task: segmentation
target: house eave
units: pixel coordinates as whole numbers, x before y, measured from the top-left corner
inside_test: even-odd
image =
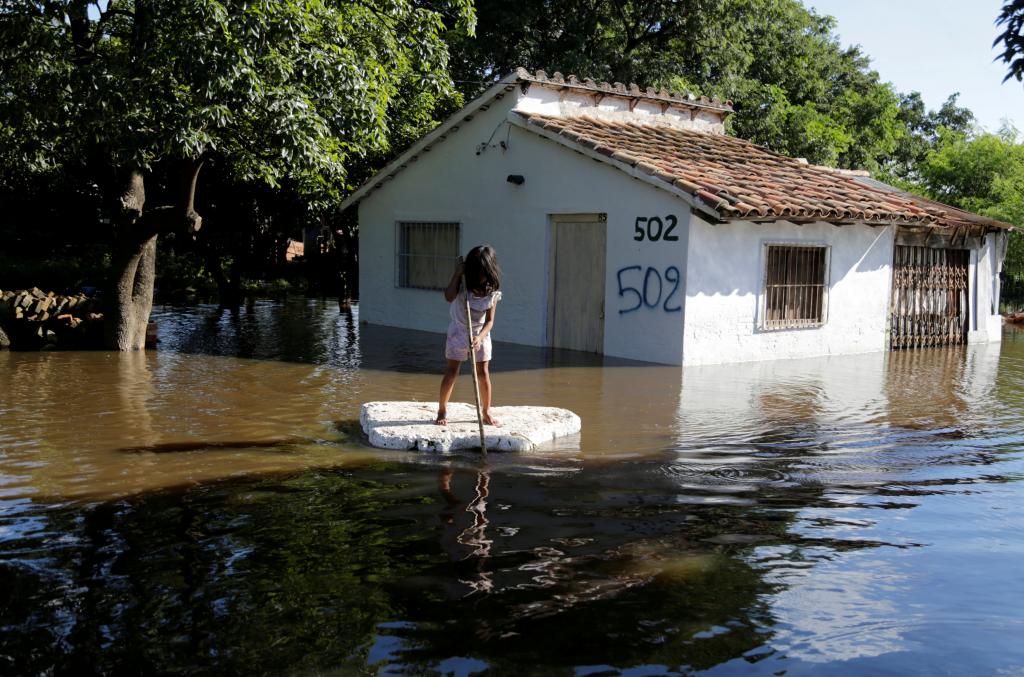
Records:
[[[495,102],[514,90],[521,79],[516,72],[500,80],[483,94],[462,108],[415,143],[408,149],[365,182],[341,203],[340,209],[343,210],[356,204],[387,182],[391,180],[410,163],[416,161],[422,153],[429,152],[434,145],[446,139],[449,134],[457,132],[462,124],[470,122],[477,113],[487,110]]]

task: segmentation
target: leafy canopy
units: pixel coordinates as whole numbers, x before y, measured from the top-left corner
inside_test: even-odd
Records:
[[[798,0],[567,0],[555,4],[544,0],[522,0],[514,4],[498,0],[477,0],[478,38],[453,38],[452,74],[469,96],[520,65],[620,82],[634,82],[732,99],[737,113],[730,118],[731,133],[777,151],[816,163],[877,170],[891,164],[904,171],[934,142],[935,132],[917,94],[902,97],[871,68],[868,58],[856,47],[842,48],[836,36],[834,19],[805,8]],[[956,107],[953,97],[942,121],[964,131],[972,120],[968,110]]]
[[[995,23],[1003,28],[1003,32],[997,37],[993,45],[1001,45],[1002,53],[996,58],[1003,60],[1007,65],[1008,71],[1004,81],[1014,78],[1019,82],[1024,80],[1024,0],[1008,0],[1003,6]]]
[[[7,176],[16,171],[45,171],[71,164],[148,170],[163,160],[216,158],[224,171],[237,181],[260,181],[275,187],[287,179],[302,194],[316,200],[334,199],[348,188],[348,166],[363,156],[387,151],[395,98],[411,88],[423,94],[410,100],[428,107],[453,93],[447,70],[447,48],[442,37],[446,19],[471,35],[475,21],[471,0],[448,0],[434,8],[416,0],[361,0],[353,3],[328,0],[119,0],[96,2],[83,0],[0,0],[0,164]],[[423,111],[402,112],[406,120],[424,116]]]
[[[901,184],[906,188],[963,209],[1009,223],[1024,229],[1024,141],[1013,127],[1005,127],[997,133],[986,133],[967,135],[942,129],[937,147],[930,152],[917,167],[916,182]],[[1018,230],[1011,237],[1005,268],[1008,274],[1024,280],[1024,239]]]

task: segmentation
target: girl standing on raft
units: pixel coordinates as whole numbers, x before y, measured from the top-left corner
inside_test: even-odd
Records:
[[[490,425],[500,425],[491,415],[491,384],[489,376],[489,363],[492,353],[490,332],[493,326],[496,304],[501,299],[500,282],[501,272],[496,260],[494,249],[486,244],[472,248],[463,262],[461,257],[443,294],[450,305],[450,321],[447,333],[445,352],[447,366],[441,383],[438,410],[436,421],[437,425],[447,425],[447,404],[452,393],[462,362],[469,358],[471,347],[475,354],[475,362],[479,383],[483,423]],[[464,273],[468,289],[473,332],[473,346],[469,346],[466,313],[466,290],[459,287]]]

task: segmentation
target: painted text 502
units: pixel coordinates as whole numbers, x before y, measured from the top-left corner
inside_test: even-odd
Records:
[[[654,216],[650,217],[636,217],[634,228],[634,235],[633,239],[637,241],[642,241],[646,239],[653,242],[660,241],[679,241],[679,236],[671,233],[677,227],[678,220],[675,215],[666,215],[663,220],[661,217]]]

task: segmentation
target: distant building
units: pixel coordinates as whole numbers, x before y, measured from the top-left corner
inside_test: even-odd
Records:
[[[723,134],[730,102],[519,70],[433,130],[349,197],[345,206],[359,204],[360,318],[369,323],[443,332],[449,315],[438,291],[446,284],[457,256],[485,241],[495,246],[505,274],[494,336],[497,340],[574,349],[661,363],[702,364],[880,351],[890,348],[1000,340],[999,280],[1009,225],[906,194],[861,175],[807,164]]]
[[[285,253],[285,260],[290,262],[291,261],[298,257],[303,257],[305,254],[305,247],[303,242],[298,240],[288,239],[287,246]]]

